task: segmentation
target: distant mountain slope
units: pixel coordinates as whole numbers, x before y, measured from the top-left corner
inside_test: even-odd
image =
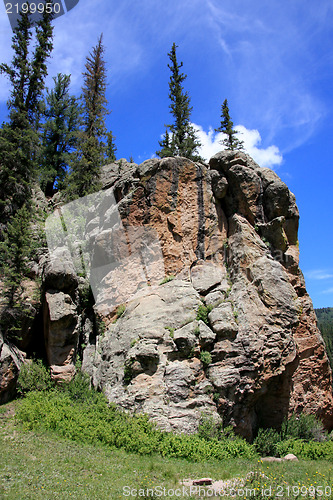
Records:
[[[333,370],[333,307],[329,308],[323,308],[315,309],[316,314],[318,319],[318,325],[324,339],[326,346],[328,357],[330,361],[330,364]]]

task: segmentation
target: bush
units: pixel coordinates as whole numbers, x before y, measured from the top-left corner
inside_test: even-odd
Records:
[[[45,391],[49,389],[54,385],[51,379],[51,376],[48,368],[45,366],[41,360],[33,361],[35,360],[29,360],[22,365],[18,378],[17,385],[17,391],[19,395],[23,395],[31,391]]]
[[[206,366],[209,365],[212,361],[212,357],[210,352],[206,351],[202,351],[200,354],[200,359],[202,363]]]
[[[328,460],[333,461],[333,441],[319,442],[313,442],[315,441],[306,442],[301,439],[294,439],[290,438],[292,439],[284,440],[277,444],[277,449],[280,456],[285,456],[286,454],[293,453],[299,458],[313,460]]]
[[[209,324],[208,315],[211,311],[213,308],[212,304],[207,306],[203,304],[200,304],[198,308],[197,315],[196,319],[199,321],[201,320],[208,325]]]
[[[17,411],[17,418],[29,429],[39,429],[52,430],[65,437],[81,442],[94,443],[98,442],[106,445],[121,448],[130,453],[136,453],[144,455],[158,453],[166,457],[183,458],[196,461],[212,459],[222,460],[234,457],[252,458],[256,455],[253,447],[244,440],[238,437],[232,441],[226,439],[219,441],[214,438],[207,442],[198,435],[176,435],[161,431],[143,415],[130,415],[118,409],[114,405],[108,406],[103,396],[99,394],[94,404],[77,400],[73,401],[67,392],[54,390],[47,393],[41,392],[30,392],[22,402]]]
[[[222,423],[216,423],[213,418],[213,417],[202,414],[199,424],[198,431],[198,436],[203,439],[208,441],[212,440],[219,439],[223,429]]]
[[[328,439],[327,434],[324,429],[322,423],[313,415],[305,414],[301,413],[303,414],[297,415],[293,414],[289,419],[283,422],[281,431],[283,439],[290,438],[298,439],[302,439],[306,441],[310,441],[312,440],[320,442]]]
[[[258,454],[262,456],[280,456],[278,452],[277,444],[281,441],[281,437],[279,433],[274,429],[270,428],[266,429],[260,428],[257,436],[254,442],[254,446]]]
[[[74,378],[70,382],[62,384],[59,388],[59,391],[65,392],[69,397],[72,401],[87,402],[94,403],[104,397],[91,388],[90,379],[88,375],[81,371],[80,366],[78,366],[78,370]]]

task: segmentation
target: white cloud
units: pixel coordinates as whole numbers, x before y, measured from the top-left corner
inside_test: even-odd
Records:
[[[321,292],[323,294],[333,294],[333,287],[331,288],[330,288]]]
[[[244,143],[244,150],[262,167],[273,167],[281,164],[283,159],[278,147],[274,145],[272,145],[266,148],[260,148],[261,138],[259,131],[246,129],[242,124],[234,128],[240,132],[239,137]],[[209,160],[213,155],[222,150],[225,149],[220,143],[224,137],[222,133],[215,133],[211,127],[206,133],[200,125],[193,124],[193,127],[196,129],[197,135],[202,145],[199,150],[200,154],[204,159]]]
[[[317,269],[318,270],[313,270],[306,272],[305,273],[306,278],[314,280],[320,280],[331,279],[333,278],[333,274],[325,270]]]

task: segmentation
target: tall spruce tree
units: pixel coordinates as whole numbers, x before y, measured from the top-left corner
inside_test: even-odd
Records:
[[[234,129],[234,125],[232,120],[231,120],[229,111],[228,102],[226,98],[222,104],[221,111],[222,109],[221,118],[221,123],[219,128],[214,130],[217,132],[221,132],[228,137],[219,142],[226,147],[227,149],[232,150],[244,150],[243,142],[237,138],[237,133]]]
[[[82,89],[83,115],[83,130],[79,133],[78,142],[78,148],[76,157],[72,164],[72,171],[69,180],[69,187],[68,192],[70,197],[84,196],[97,190],[100,186],[99,179],[100,169],[107,158],[108,153],[106,143],[108,135],[105,123],[106,115],[110,113],[107,108],[106,89],[106,71],[105,62],[103,56],[105,50],[103,44],[103,36],[101,35],[97,44],[87,58],[83,75],[84,83]]]
[[[9,115],[9,122],[4,124],[0,132],[0,222],[4,222],[20,208],[31,195],[30,185],[35,174],[36,160],[38,145],[38,128],[41,97],[47,72],[46,62],[53,48],[52,37],[53,37],[52,16],[45,11],[41,20],[36,24],[35,33],[36,44],[34,50],[30,48],[33,32],[32,22],[28,13],[21,12],[17,27],[14,31],[12,39],[12,47],[14,54],[11,64],[0,64],[0,72],[8,77],[11,84],[11,95],[8,101]]]
[[[171,64],[168,64],[171,74],[169,84],[169,97],[171,101],[170,107],[174,120],[174,124],[166,126],[166,132],[163,138],[159,143],[161,149],[155,153],[160,157],[177,156],[182,156],[190,159],[194,161],[200,161],[201,157],[199,156],[198,149],[201,144],[196,136],[195,131],[190,121],[190,117],[192,109],[190,105],[190,98],[187,91],[184,90],[183,83],[188,76],[180,71],[184,62],[178,63],[176,53],[177,45],[173,43],[171,50],[168,54]]]
[[[32,237],[30,227],[31,209],[26,203],[13,215],[4,232],[0,244],[0,272],[3,285],[3,301],[0,316],[0,325],[4,338],[14,342],[18,338],[22,320],[27,318],[29,311],[22,296],[23,289],[22,284],[24,277],[27,273],[27,261],[31,254],[31,243]]]
[[[70,76],[59,73],[54,79],[54,88],[47,91],[44,114],[45,120],[42,126],[42,144],[40,154],[40,180],[41,186],[46,195],[52,195],[54,191],[54,183],[57,182],[60,186],[68,170],[77,142],[78,134],[80,123],[80,108],[76,98],[69,93],[70,80]]]

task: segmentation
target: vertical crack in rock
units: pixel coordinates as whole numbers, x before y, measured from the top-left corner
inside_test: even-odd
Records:
[[[174,167],[171,163],[172,177],[172,181],[170,189],[171,201],[170,205],[173,210],[175,210],[177,206],[178,196],[179,176],[179,165],[177,161],[177,163]]]
[[[198,229],[197,242],[196,255],[198,259],[205,260],[205,209],[204,205],[203,184],[203,174],[201,166],[197,164],[196,166],[197,172],[197,188],[198,210]]]

